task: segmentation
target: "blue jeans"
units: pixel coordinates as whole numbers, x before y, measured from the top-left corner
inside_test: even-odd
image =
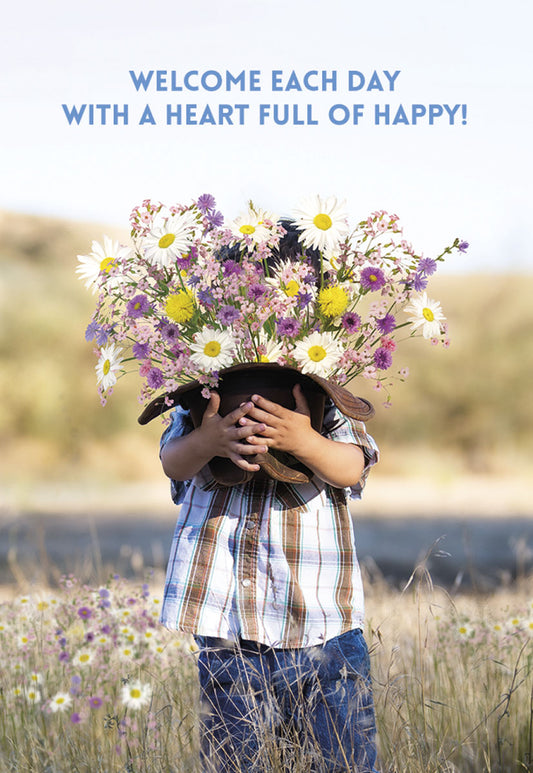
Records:
[[[199,662],[203,771],[210,772],[291,770],[297,760],[299,769],[321,773],[339,773],[343,771],[374,773],[376,757],[374,708],[371,688],[368,650],[361,631],[356,629],[327,641],[324,645],[295,649],[276,649],[241,639],[237,645],[209,637],[196,637],[200,649]]]

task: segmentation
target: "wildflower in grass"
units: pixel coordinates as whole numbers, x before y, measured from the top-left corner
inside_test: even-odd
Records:
[[[15,698],[19,698],[23,696],[24,692],[24,688],[18,685],[14,687],[13,687],[10,692],[11,696]]]
[[[528,635],[533,637],[533,618],[529,618],[531,619],[525,621],[524,625],[524,629]]]
[[[80,618],[84,620],[89,620],[92,616],[92,610],[88,607],[84,606],[79,608],[77,613]]]
[[[118,654],[121,659],[126,660],[132,660],[135,656],[135,651],[131,646],[127,645],[118,649]]]
[[[89,665],[93,661],[94,655],[90,650],[86,649],[80,651],[75,654],[72,661],[74,665],[79,665],[84,667]]]
[[[27,633],[22,633],[18,635],[16,640],[19,647],[25,647],[31,642],[31,638],[29,634]]]
[[[51,699],[49,704],[49,708],[51,712],[55,713],[64,711],[69,708],[72,703],[72,699],[69,693],[61,692],[57,692]]]
[[[504,632],[504,627],[501,623],[497,622],[492,625],[492,626],[491,630],[497,635],[502,635]]]
[[[462,623],[457,626],[456,631],[460,638],[469,639],[473,637],[475,633],[473,627],[466,623]]]
[[[98,709],[102,706],[103,702],[101,698],[97,696],[90,696],[87,701],[90,708],[94,710]]]
[[[121,699],[123,703],[128,709],[137,710],[150,703],[152,695],[152,690],[151,686],[147,684],[143,684],[139,681],[135,681],[133,682],[129,682],[122,687],[121,692]]]
[[[522,621],[519,616],[515,615],[513,615],[508,621],[508,628],[513,631],[518,629],[521,628],[522,622]]]
[[[82,718],[80,714],[76,712],[75,712],[71,714],[70,719],[71,723],[76,724],[78,724],[82,722]]]
[[[100,647],[104,647],[108,645],[110,641],[109,637],[108,635],[104,633],[100,633],[95,636],[94,640],[95,644],[99,646]]]
[[[41,702],[42,698],[40,690],[37,688],[32,686],[28,687],[24,690],[24,696],[28,702],[28,703],[33,704],[37,704]]]

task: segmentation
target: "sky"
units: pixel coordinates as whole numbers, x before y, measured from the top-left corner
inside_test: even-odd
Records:
[[[261,0],[205,0],[197,4],[165,0],[96,0],[83,4],[54,0],[41,4],[35,1],[10,4],[4,12],[0,40],[1,209],[127,227],[130,210],[147,197],[169,204],[188,201],[210,191],[228,220],[245,210],[248,201],[285,216],[305,197],[317,194],[345,199],[353,225],[378,208],[399,214],[406,238],[423,254],[432,255],[458,237],[471,243],[467,256],[454,256],[447,265],[450,271],[531,271],[533,267],[532,233],[533,111],[531,88],[533,4],[528,0],[509,0],[503,5],[492,0],[377,0],[363,4],[357,0]],[[130,73],[153,73],[148,90],[136,89]],[[226,74],[243,75],[245,88],[226,88]],[[182,124],[167,123],[167,105],[172,112],[182,111]],[[66,116],[87,105],[79,124]],[[274,111],[288,114],[287,124],[274,123]],[[88,123],[89,105],[103,105],[110,109],[93,108],[93,125]],[[113,105],[120,114],[127,104],[128,120],[113,116]],[[229,118],[219,124],[220,104]]]

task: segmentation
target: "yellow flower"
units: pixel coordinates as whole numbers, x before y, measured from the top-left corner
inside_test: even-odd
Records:
[[[348,304],[348,296],[345,290],[341,287],[335,284],[334,286],[326,287],[320,290],[318,298],[320,309],[323,315],[327,317],[334,317],[338,316],[344,312]]]
[[[194,312],[194,298],[188,291],[183,290],[175,294],[169,295],[166,301],[165,310],[168,317],[178,323],[184,323],[190,320]]]

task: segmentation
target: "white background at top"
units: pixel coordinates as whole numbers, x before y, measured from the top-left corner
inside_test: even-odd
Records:
[[[147,196],[168,203],[187,201],[205,192],[213,193],[228,219],[238,214],[248,200],[286,215],[302,196],[317,193],[346,198],[353,223],[379,207],[400,214],[407,238],[430,255],[458,235],[472,244],[467,257],[450,260],[449,270],[532,270],[532,183],[533,164],[532,49],[533,4],[528,0],[509,0],[504,4],[474,0],[401,0],[383,0],[364,4],[354,0],[280,0],[185,3],[167,0],[95,0],[83,6],[63,0],[47,2],[10,4],[4,12],[0,40],[0,129],[1,135],[0,208],[126,226],[131,208]],[[193,103],[312,103],[323,116],[325,104],[365,102],[369,117],[376,102],[397,104],[464,103],[468,105],[468,125],[374,126],[370,119],[358,126],[258,126],[251,120],[244,126],[136,126],[140,110],[147,102],[156,109],[177,101]],[[265,90],[258,95],[236,92],[135,93],[128,70],[224,71],[261,70]],[[307,70],[358,70],[366,73],[401,70],[394,92],[272,93],[267,87],[271,69],[303,73]],[[60,104],[129,103],[130,126],[69,126]]]

